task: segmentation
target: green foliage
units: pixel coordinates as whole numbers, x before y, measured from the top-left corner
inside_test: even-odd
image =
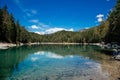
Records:
[[[109,24],[108,31],[105,37],[105,41],[108,42],[120,42],[120,0],[117,0],[117,3],[115,7],[110,13],[109,17],[108,18]]]
[[[87,29],[76,32],[66,31],[61,31],[51,34],[40,35],[32,32],[28,32],[24,27],[19,24],[19,21],[15,21],[13,15],[8,13],[7,8],[6,6],[1,9],[0,10],[0,41],[4,42],[17,43],[17,44],[22,43],[39,42],[55,42],[60,43],[58,42],[65,43],[71,43],[69,42],[76,43],[96,43],[104,41],[107,42],[120,42],[120,0],[117,0],[117,3],[115,7],[110,13],[107,20],[102,22],[101,23],[99,26],[90,28],[91,29]]]
[[[78,32],[64,31],[55,32],[57,33],[47,35],[41,36],[43,40],[40,41],[43,42],[55,42],[60,43],[58,42],[63,43],[72,43],[70,42],[75,43],[91,43],[100,42],[101,39],[99,34],[98,31],[95,30],[98,28],[92,28],[90,29],[85,30]]]
[[[36,38],[38,35],[39,34],[35,34],[33,35],[29,32],[23,27],[19,24],[19,21],[15,21],[13,15],[8,13],[7,8],[6,6],[1,9],[0,10],[0,42],[17,43],[15,44],[24,43],[28,43],[32,41],[34,41],[35,38],[34,35],[37,35]],[[31,37],[32,36],[34,37]]]

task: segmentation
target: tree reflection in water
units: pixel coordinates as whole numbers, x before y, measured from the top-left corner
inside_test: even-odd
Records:
[[[17,79],[21,78],[22,79],[37,79],[44,80],[42,79],[54,80],[58,80],[59,77],[62,80],[70,80],[87,79],[93,79],[97,77],[99,78],[96,80],[104,79],[102,80],[109,79],[115,79],[120,77],[120,62],[113,60],[111,60],[111,56],[106,55],[101,52],[100,50],[101,48],[97,46],[91,46],[85,45],[87,46],[81,45],[34,45],[30,46],[26,46],[16,47],[5,50],[0,50],[0,79],[3,80],[8,79],[8,80],[16,78]],[[31,74],[32,75],[28,76],[30,72]]]

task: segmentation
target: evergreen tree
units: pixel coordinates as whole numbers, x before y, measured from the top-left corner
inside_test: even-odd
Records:
[[[117,0],[117,3],[115,7],[110,14],[110,16],[108,18],[109,24],[109,28],[105,38],[106,42],[120,42],[120,0]]]

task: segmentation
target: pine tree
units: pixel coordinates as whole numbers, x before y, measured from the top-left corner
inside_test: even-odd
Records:
[[[107,28],[109,28],[105,38],[106,42],[120,42],[120,0],[117,0],[117,3],[115,7],[110,14],[110,16],[108,18],[109,23],[109,27]]]

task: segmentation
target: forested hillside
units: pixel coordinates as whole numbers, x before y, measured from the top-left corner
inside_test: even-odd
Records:
[[[16,43],[22,43],[35,42],[40,40],[39,37],[40,39],[40,35],[33,33],[28,32],[25,28],[25,27],[20,25],[19,22],[20,21],[16,21],[11,13],[10,15],[9,12],[7,10],[7,6],[5,6],[1,9],[0,10],[0,42]]]
[[[105,37],[105,41],[108,42],[120,42],[120,0],[117,0],[117,4],[116,5],[110,13],[108,18],[107,21],[109,21],[109,27],[107,33]]]
[[[83,43],[96,43],[104,41],[105,42],[120,42],[120,0],[117,0],[117,4],[116,5],[111,12],[110,12],[107,20],[102,22],[101,23],[99,26],[96,26],[89,29],[83,30],[77,32],[65,31],[61,31],[51,34],[40,35],[32,32],[27,31],[24,26],[21,26],[18,21],[15,20],[12,14],[11,14],[7,11],[7,7],[6,6],[0,9],[0,42],[18,43],[22,43],[37,42],[66,42]]]

